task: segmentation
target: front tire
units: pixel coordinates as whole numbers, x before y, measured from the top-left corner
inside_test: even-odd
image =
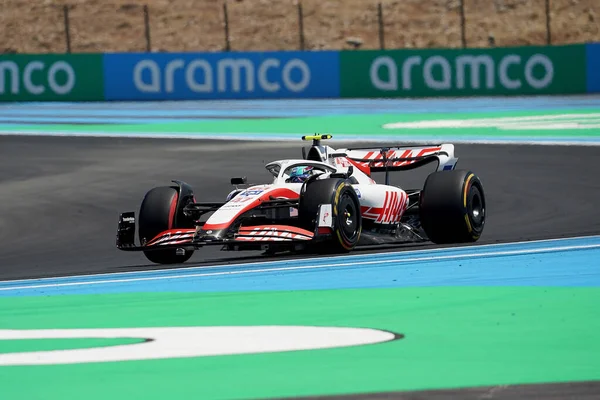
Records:
[[[141,205],[139,215],[139,240],[143,244],[151,240],[160,233],[167,230],[181,228],[181,226],[176,226],[177,216],[177,205],[179,194],[178,190],[173,187],[166,186],[154,188],[147,193],[144,198]],[[177,255],[175,249],[144,251],[144,254],[149,261],[159,264],[172,264],[183,263],[189,259],[192,255],[194,251],[188,251],[183,255]]]
[[[319,208],[320,204],[332,204],[333,233],[331,241],[327,242],[328,250],[335,252],[349,252],[358,244],[362,229],[362,221],[359,200],[353,188],[349,183],[342,179],[331,178],[321,180],[309,181],[304,187],[299,199],[299,218],[305,228],[312,231],[316,230]]]
[[[421,225],[430,240],[437,244],[476,242],[480,237],[484,228],[486,216],[486,205],[483,187],[479,178],[473,172],[461,170],[435,172],[429,175],[420,196],[419,210]]]

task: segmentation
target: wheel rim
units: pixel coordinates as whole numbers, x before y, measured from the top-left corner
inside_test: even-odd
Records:
[[[469,204],[469,215],[474,228],[480,228],[484,224],[485,218],[485,207],[483,199],[479,190],[475,187],[473,187],[471,193],[471,198]]]
[[[356,236],[358,229],[358,212],[354,203],[351,197],[347,194],[343,194],[340,200],[340,230],[345,238],[352,240]]]

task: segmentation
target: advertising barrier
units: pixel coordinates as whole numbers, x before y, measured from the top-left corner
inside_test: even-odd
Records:
[[[415,97],[574,94],[600,91],[600,43],[584,45],[549,46],[479,49],[411,49],[382,51],[372,50],[199,53],[138,53],[23,55],[0,55],[0,101],[62,101],[231,99]]]
[[[587,75],[587,93],[596,93],[600,92],[600,43],[594,43],[586,45],[586,51],[587,65],[586,69]]]
[[[93,54],[55,55],[0,55],[0,101],[71,101],[104,100],[104,92],[102,54]]]
[[[262,52],[216,53],[106,54],[105,59],[105,94],[107,100],[158,100],[284,98],[310,98],[339,97],[339,53],[335,51],[323,51],[321,52]]]
[[[405,50],[377,51],[342,51],[340,61],[341,97],[424,97],[447,96],[561,94],[586,93],[586,51],[584,45],[567,46],[476,49]]]

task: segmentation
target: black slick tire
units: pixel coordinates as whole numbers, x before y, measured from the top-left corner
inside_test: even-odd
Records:
[[[304,228],[315,232],[320,204],[332,204],[333,230],[331,240],[325,243],[322,249],[334,253],[351,251],[359,242],[362,229],[362,221],[359,200],[351,184],[343,179],[333,178],[320,180],[310,181],[304,186],[300,196],[299,205],[299,218]]]
[[[139,218],[139,240],[143,244],[151,240],[160,233],[169,229],[176,229],[176,208],[178,197],[178,190],[173,187],[166,186],[151,189],[145,196],[140,207]],[[182,263],[188,260],[192,255],[194,251],[188,251],[183,255],[177,255],[175,249],[144,251],[144,254],[149,261],[160,264],[173,264]]]
[[[430,240],[437,244],[461,243],[476,242],[480,237],[484,228],[486,216],[486,204],[483,187],[479,178],[472,171],[458,170],[435,172],[429,175],[425,183],[419,199],[419,212],[421,225]]]

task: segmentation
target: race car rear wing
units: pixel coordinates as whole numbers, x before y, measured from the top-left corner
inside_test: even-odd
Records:
[[[392,146],[385,146],[377,148],[351,148],[343,150],[330,154],[331,157],[344,157],[356,164],[361,170],[365,171],[369,174],[373,172],[386,172],[386,183],[388,180],[388,172],[409,170],[423,166],[435,162],[439,163],[436,168],[437,171],[454,169],[458,159],[454,157],[454,145],[450,144],[440,144],[438,145]]]

